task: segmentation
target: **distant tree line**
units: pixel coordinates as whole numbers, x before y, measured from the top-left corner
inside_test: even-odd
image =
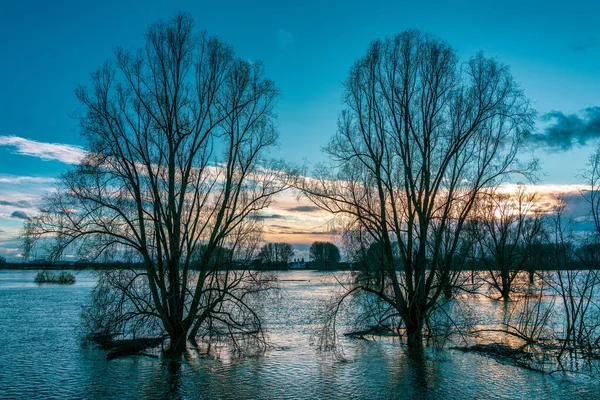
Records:
[[[341,255],[340,250],[335,244],[328,242],[314,241],[309,248],[309,262],[304,263],[304,257],[295,260],[302,263],[308,269],[312,269],[322,271],[331,271],[339,269],[349,269],[348,265],[340,265]],[[253,265],[255,268],[265,270],[276,270],[287,269],[294,256],[295,251],[292,245],[288,243],[266,243],[261,248]]]
[[[288,243],[267,243],[261,247],[255,264],[257,268],[268,270],[287,269],[288,265],[294,254],[294,249],[292,245]]]

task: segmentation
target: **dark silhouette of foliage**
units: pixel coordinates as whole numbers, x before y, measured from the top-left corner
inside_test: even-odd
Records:
[[[315,269],[320,270],[332,270],[336,268],[341,259],[341,255],[339,249],[334,243],[316,241],[311,244],[309,251],[309,259],[313,264]]]
[[[288,243],[267,243],[261,247],[258,256],[258,260],[260,263],[260,268],[269,270],[274,269],[284,269],[288,267],[288,264],[294,253],[294,249],[292,245]]]

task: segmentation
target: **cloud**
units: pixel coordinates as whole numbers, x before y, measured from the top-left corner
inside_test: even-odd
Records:
[[[335,235],[339,234],[339,232],[335,230],[331,230],[333,231],[299,231],[281,232],[285,234],[298,235]]]
[[[291,235],[336,235],[340,233],[334,229],[330,230],[318,230],[314,229],[298,230],[288,226],[280,225],[269,225],[268,229],[272,234]]]
[[[12,218],[27,220],[31,220],[31,219],[25,212],[21,211],[14,211],[11,215]]]
[[[277,42],[280,49],[284,50],[288,48],[289,48],[294,41],[294,37],[292,33],[288,31],[283,29],[279,29],[276,34],[277,38]]]
[[[4,200],[0,200],[0,206],[6,206],[22,208],[32,208],[33,206],[30,202],[26,200],[10,201]]]
[[[585,40],[581,40],[577,42],[573,42],[567,46],[573,51],[579,53],[583,53],[595,47],[599,44],[599,41],[595,39],[589,39]]]
[[[270,228],[275,228],[283,230],[291,230],[292,228],[288,226],[280,225],[269,225]]]
[[[534,143],[543,145],[547,147],[555,149],[568,150],[575,144],[584,145],[589,141],[595,139],[600,138],[600,107],[590,107],[583,110],[580,115],[574,114],[567,115],[559,111],[552,111],[542,116],[542,121],[551,123],[545,128],[543,133],[538,133],[530,135],[530,140]]]
[[[0,146],[5,146],[14,148],[13,152],[17,154],[32,156],[37,157],[43,160],[54,160],[69,164],[78,164],[86,154],[86,151],[80,147],[66,144],[39,142],[15,136],[0,136]]]
[[[15,209],[25,211],[30,215],[36,212],[42,198],[50,191],[54,190],[54,186],[57,179],[49,177],[23,176],[8,175],[0,174],[0,212],[8,218]],[[0,220],[0,230],[3,230],[2,223]]]
[[[277,214],[273,214],[271,215],[252,215],[250,218],[258,220],[273,219],[285,219],[285,217],[281,215]]]
[[[320,211],[320,208],[315,206],[298,206],[296,207],[288,208],[287,211],[296,212],[304,212],[308,213]]]
[[[48,177],[23,176],[4,175],[0,175],[0,183],[11,184],[34,183],[38,184],[42,183],[54,183],[58,180],[56,178]]]
[[[7,238],[0,238],[0,255],[4,256],[10,261],[15,261],[19,260],[22,243],[22,239],[15,237],[11,237]]]

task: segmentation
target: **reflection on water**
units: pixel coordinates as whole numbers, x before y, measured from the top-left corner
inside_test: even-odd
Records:
[[[357,340],[344,342],[348,362],[337,362],[320,357],[309,344],[314,327],[311,317],[317,310],[319,299],[325,298],[336,286],[328,275],[313,272],[295,271],[282,274],[284,291],[281,302],[269,309],[268,329],[274,345],[264,356],[230,360],[192,352],[180,360],[131,357],[106,361],[104,352],[91,348],[80,348],[77,336],[80,307],[87,302],[94,283],[94,276],[88,272],[78,272],[76,285],[67,286],[37,285],[32,282],[36,271],[0,271],[0,398],[179,398],[184,399],[207,398],[232,399],[257,398],[271,399],[290,398],[368,398],[372,399],[409,398],[429,399],[510,398],[594,398],[600,388],[597,379],[582,376],[544,375],[501,364],[486,357],[449,350],[428,353],[427,360],[418,362],[407,359],[400,344],[393,340],[367,341]],[[476,308],[482,316],[502,313],[501,303],[482,299]]]

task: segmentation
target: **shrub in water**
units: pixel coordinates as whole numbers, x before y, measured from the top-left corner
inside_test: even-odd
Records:
[[[40,271],[36,276],[34,280],[35,280],[36,283],[47,283],[52,282],[54,278],[54,274],[48,271]]]
[[[75,276],[71,273],[63,271],[56,275],[49,271],[39,271],[34,280],[37,283],[48,283],[67,284],[71,284],[75,283]]]
[[[64,284],[74,284],[75,282],[75,276],[71,273],[63,271],[58,275],[57,279],[57,283]]]

